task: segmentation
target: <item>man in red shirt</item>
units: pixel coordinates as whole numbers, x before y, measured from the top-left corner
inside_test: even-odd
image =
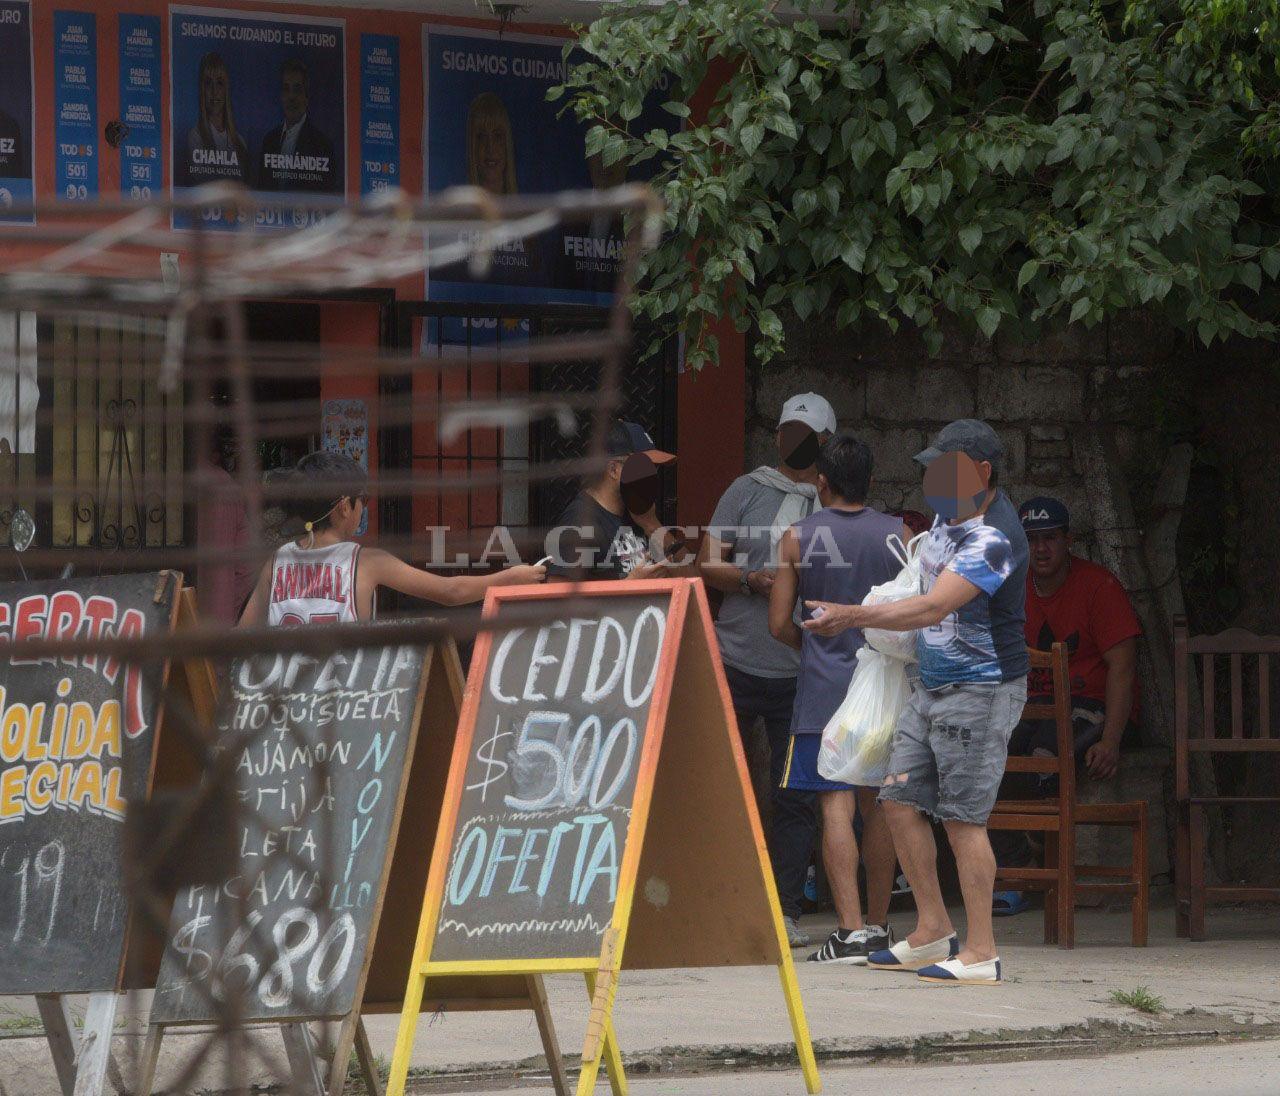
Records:
[[[1046,650],[1059,641],[1067,643],[1075,753],[1090,777],[1105,780],[1117,772],[1121,741],[1136,712],[1136,640],[1141,630],[1126,591],[1110,570],[1070,553],[1070,516],[1065,504],[1048,496],[1025,501],[1018,513],[1029,543],[1030,559],[1026,598],[1026,637],[1029,647]],[[1056,755],[1056,731],[1051,721],[1025,721],[1014,730],[1009,745],[1009,755]],[[1034,853],[1024,833],[1004,831],[991,834],[999,865],[1020,867],[1030,862]],[[1001,798],[1031,798],[1053,793],[1054,778],[1015,773],[1001,790]],[[1028,701],[1048,699],[1052,693],[1048,670],[1032,671],[1028,684]],[[994,913],[1009,915],[1027,907],[1018,892],[997,892]]]

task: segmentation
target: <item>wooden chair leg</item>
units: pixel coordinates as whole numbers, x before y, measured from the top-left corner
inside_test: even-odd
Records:
[[[1175,842],[1175,933],[1178,938],[1190,938],[1190,919],[1189,915],[1190,901],[1191,858],[1190,849],[1190,805],[1178,803],[1176,813]]]
[[[1057,887],[1051,887],[1044,892],[1044,909],[1043,913],[1044,927],[1044,941],[1046,945],[1055,945],[1058,941],[1058,924]],[[1058,842],[1056,833],[1046,832],[1044,838],[1044,867],[1055,869],[1058,865]]]
[[[1133,839],[1133,881],[1137,887],[1132,902],[1132,944],[1136,947],[1146,947],[1148,940],[1149,905],[1148,827],[1146,802],[1139,804],[1138,821],[1132,831]]]
[[[1199,941],[1205,939],[1206,835],[1206,825],[1205,808],[1200,805],[1192,805],[1190,815],[1190,889],[1188,914],[1190,939]]]
[[[1075,944],[1074,923],[1076,892],[1075,864],[1076,858],[1074,820],[1070,813],[1070,804],[1064,804],[1061,819],[1058,855],[1058,933],[1057,946],[1063,949],[1073,949]]]

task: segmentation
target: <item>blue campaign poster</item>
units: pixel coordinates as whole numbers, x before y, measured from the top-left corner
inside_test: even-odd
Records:
[[[56,183],[58,196],[69,201],[88,201],[98,195],[97,136],[97,73],[96,18],[92,13],[69,11],[54,11],[55,119]]]
[[[257,195],[253,217],[261,226],[292,227],[306,225],[323,215],[306,207],[305,195],[346,196],[345,21],[304,15],[273,15],[176,6],[170,9],[171,130],[172,188],[175,198],[190,197],[194,189],[209,183],[232,182],[250,187]],[[211,205],[198,215],[210,227],[234,227],[234,212]],[[193,215],[175,215],[175,227],[192,227]]]
[[[424,180],[429,194],[457,185],[477,185],[498,194],[532,194],[616,186],[625,180],[617,164],[606,169],[598,156],[586,157],[585,130],[559,102],[547,102],[546,91],[564,81],[563,39],[460,30],[442,33],[424,26]],[[620,223],[574,225],[508,245],[495,254],[490,275],[478,281],[462,265],[429,275],[427,296],[437,300],[608,304],[621,265],[623,242]],[[640,131],[675,128],[676,119],[662,110],[657,97],[633,124]]]
[[[399,38],[391,35],[362,34],[361,42],[361,195],[400,186],[400,97]]]
[[[0,0],[0,56],[5,60],[0,66],[0,223],[32,223],[31,215],[11,212],[13,206],[29,204],[33,198],[33,160],[32,149],[34,117],[31,11],[28,0]]]
[[[161,64],[161,19],[157,16],[122,14],[119,18],[119,118],[125,129],[120,145],[121,160],[120,183],[122,195],[134,199],[148,199],[162,193]]]

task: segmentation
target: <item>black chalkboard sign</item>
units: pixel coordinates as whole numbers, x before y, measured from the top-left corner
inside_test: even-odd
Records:
[[[150,635],[171,630],[181,578],[175,572],[0,584],[0,640],[11,653],[0,661],[0,994],[107,992],[119,987],[130,918],[120,871],[126,803],[145,799],[150,781],[166,664],[158,660],[129,664],[98,655],[23,660],[16,653],[24,639],[83,638]]]
[[[153,1025],[213,1020],[212,1000],[237,998],[245,1020],[343,1017],[360,1004],[356,999],[385,885],[391,839],[397,825],[422,702],[425,650],[410,645],[344,651],[322,660],[301,654],[257,655],[232,664],[230,696],[218,719],[224,750],[236,751],[238,872],[219,885],[184,888],[176,898],[150,1016]]]
[[[589,616],[565,618],[546,625],[501,629],[503,602],[497,604],[497,631],[483,640],[468,688],[478,688],[473,725],[459,729],[470,742],[431,958],[432,963],[588,956],[599,953],[602,935],[612,919],[635,792],[641,769],[651,702],[659,671],[671,595],[668,588],[654,594],[592,597]]]

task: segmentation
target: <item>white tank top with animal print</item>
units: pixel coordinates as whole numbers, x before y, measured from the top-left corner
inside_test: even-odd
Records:
[[[278,549],[273,559],[267,620],[270,626],[335,622],[344,623],[357,622],[356,581],[360,545],[349,540],[322,547],[302,548],[291,542]]]

